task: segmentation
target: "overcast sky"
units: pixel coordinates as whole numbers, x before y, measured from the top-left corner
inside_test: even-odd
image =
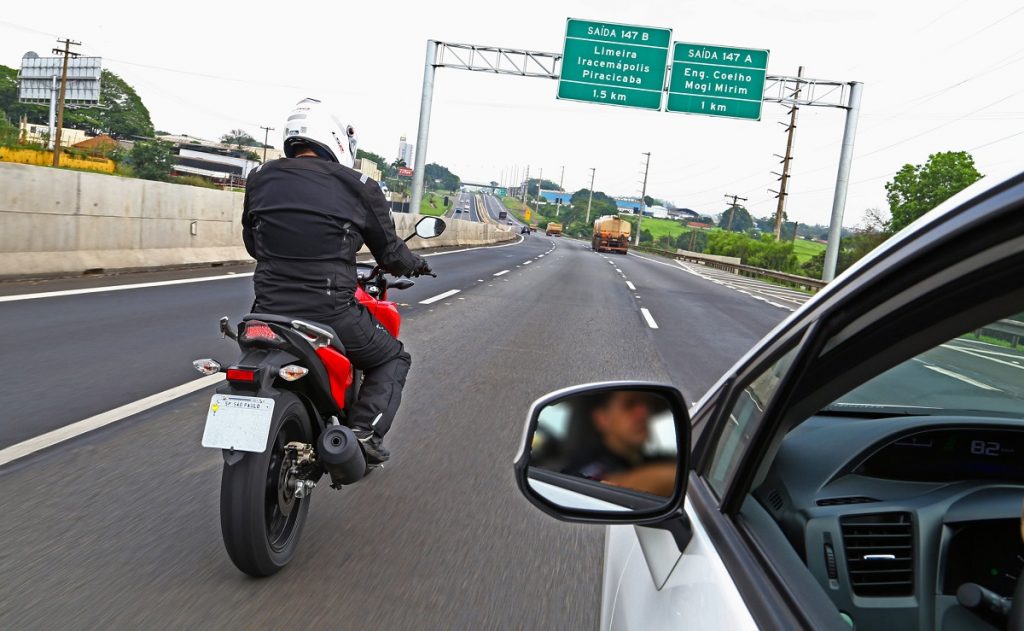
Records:
[[[6,6],[0,20],[0,63],[16,67],[26,50],[48,54],[58,35],[80,40],[82,54],[103,56],[105,66],[125,78],[142,96],[158,129],[212,138],[238,126],[261,138],[260,124],[280,128],[290,105],[305,95],[329,99],[358,129],[361,147],[395,159],[399,136],[416,137],[426,39],[561,52],[567,17],[671,28],[674,40],[770,49],[769,74],[794,74],[801,63],[807,76],[865,83],[845,225],[857,225],[866,207],[886,208],[884,183],[904,162],[921,163],[934,151],[970,149],[983,173],[1020,169],[1024,150],[1024,7],[1019,0],[904,2],[865,0],[851,2],[734,0],[724,1],[458,2],[352,2],[284,4],[179,1],[166,5],[137,4],[129,11],[120,3],[53,0],[43,9],[29,2]],[[499,180],[503,170],[518,164],[557,182],[564,164],[566,190],[588,186],[590,166],[597,169],[596,189],[615,195],[639,194],[643,151],[652,152],[648,193],[704,212],[721,212],[725,194],[739,193],[756,216],[774,213],[776,155],[785,152],[784,107],[766,103],[760,123],[636,110],[555,100],[556,81],[439,69],[437,75],[428,159],[448,166],[467,181]],[[828,223],[844,113],[830,108],[803,108],[799,115],[788,209],[790,218],[812,223]]]

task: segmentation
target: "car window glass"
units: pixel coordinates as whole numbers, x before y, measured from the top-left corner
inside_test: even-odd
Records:
[[[1024,313],[995,321],[940,344],[885,371],[837,399],[827,410],[841,412],[900,409],[925,414],[972,412],[1024,415]]]
[[[740,393],[732,405],[718,438],[706,477],[711,487],[721,496],[735,472],[755,429],[762,416],[767,405],[793,360],[796,351],[794,347],[751,381]]]

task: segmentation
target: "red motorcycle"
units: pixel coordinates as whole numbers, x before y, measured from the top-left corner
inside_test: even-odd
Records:
[[[260,313],[246,315],[234,329],[226,316],[220,320],[220,331],[240,345],[242,358],[225,369],[213,359],[198,359],[192,364],[203,374],[225,373],[226,381],[212,397],[201,445],[223,451],[220,519],[223,538],[229,557],[240,570],[254,577],[270,576],[285,566],[295,553],[308,512],[311,492],[325,473],[334,489],[360,481],[373,467],[368,467],[360,443],[345,423],[347,404],[356,399],[361,376],[348,360],[335,332],[328,325],[284,316]],[[395,303],[386,298],[390,289],[407,289],[415,283],[408,279],[387,279],[380,267],[358,263],[358,285],[355,295],[396,339],[399,335],[401,319]],[[417,222],[415,235],[427,239],[442,235],[446,225],[440,218],[426,217]]]

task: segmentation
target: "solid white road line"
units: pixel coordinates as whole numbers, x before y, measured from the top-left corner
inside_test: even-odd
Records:
[[[628,281],[625,281],[628,288],[633,291],[637,291],[635,286],[632,282],[627,280]]]
[[[984,390],[1002,392],[999,388],[994,387],[961,374],[935,365],[925,364],[925,368],[974,386]]]
[[[0,296],[0,302],[10,302],[34,299],[116,291],[185,284],[248,277],[252,276],[254,272],[236,273],[205,277],[168,280],[164,281],[95,287],[16,295]]]
[[[508,273],[510,270],[507,269],[493,274],[495,277],[501,276]]]
[[[655,329],[659,328],[656,322],[648,309],[644,307],[641,307],[640,311],[647,323],[650,328]]]
[[[195,283],[253,276],[253,272],[232,272],[220,275],[203,277],[178,279],[140,283],[85,288],[4,296],[0,296],[0,303],[46,298],[137,289]],[[492,246],[482,246],[424,254],[424,257],[438,256],[475,250],[501,248],[518,245],[524,241],[524,237],[520,235],[515,243],[511,243]]]
[[[4,465],[41,450],[126,418],[217,383],[224,379],[224,373],[218,373],[213,375],[201,377],[197,379],[71,424],[0,450],[0,466]]]
[[[420,304],[428,305],[438,301],[443,300],[456,294],[460,293],[461,289],[453,289],[424,300],[420,301]]]

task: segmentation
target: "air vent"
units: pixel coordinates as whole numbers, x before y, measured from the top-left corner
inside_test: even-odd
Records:
[[[912,595],[913,591],[913,534],[911,516],[905,512],[848,516],[839,518],[850,581],[854,593],[860,596],[889,597]]]
[[[777,489],[772,489],[767,495],[766,500],[775,511],[779,511],[783,508],[784,504],[783,500],[780,494]]]
[[[858,504],[877,502],[877,499],[863,496],[852,496],[848,497],[841,497],[820,499],[816,502],[818,506],[830,506]]]

